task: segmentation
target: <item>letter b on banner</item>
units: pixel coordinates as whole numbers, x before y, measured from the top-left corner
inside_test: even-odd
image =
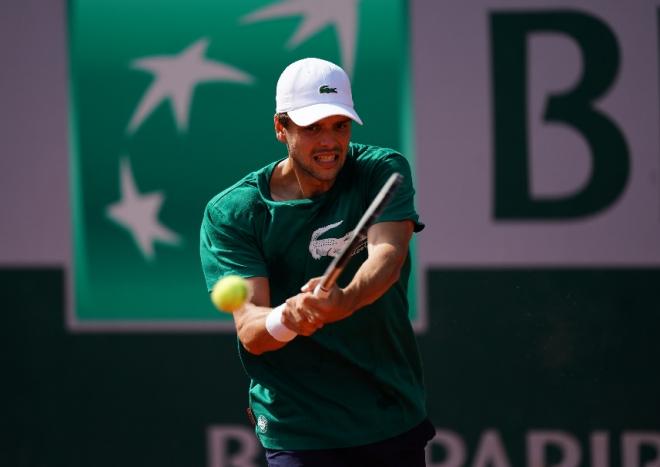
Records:
[[[593,214],[612,204],[624,190],[630,168],[628,149],[623,134],[612,119],[594,106],[594,102],[606,93],[615,79],[619,66],[619,48],[615,37],[607,25],[592,16],[572,11],[557,12],[511,13],[496,13],[491,16],[494,106],[495,179],[495,215],[497,219],[508,220],[576,218]],[[527,72],[528,64],[527,49],[529,37],[535,33],[550,33],[566,35],[574,40],[581,50],[583,59],[583,74],[577,86],[563,93],[548,96],[545,104],[544,121],[564,124],[572,128],[584,138],[590,150],[592,169],[588,183],[577,193],[560,198],[536,199],[531,196],[528,145],[528,127]]]

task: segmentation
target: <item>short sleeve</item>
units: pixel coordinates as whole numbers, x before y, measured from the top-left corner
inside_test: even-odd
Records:
[[[232,203],[225,206],[221,199],[208,204],[205,210],[200,233],[200,255],[207,288],[210,291],[219,278],[232,274],[248,277],[267,277],[267,271],[262,252],[255,234],[254,219],[252,215],[247,215],[236,209]]]
[[[412,175],[408,161],[400,154],[392,152],[378,161],[374,167],[369,190],[370,199],[373,199],[392,174],[396,172],[400,173],[403,177],[402,183],[375,222],[411,220],[415,223],[414,232],[420,232],[425,226],[419,219],[419,216],[415,208],[414,198],[415,192],[413,184]]]

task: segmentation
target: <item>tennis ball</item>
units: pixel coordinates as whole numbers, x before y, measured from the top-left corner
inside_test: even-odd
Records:
[[[241,308],[244,304],[250,298],[251,292],[250,286],[247,280],[239,276],[233,275],[222,277],[214,286],[211,293],[211,301],[218,310],[231,313]]]

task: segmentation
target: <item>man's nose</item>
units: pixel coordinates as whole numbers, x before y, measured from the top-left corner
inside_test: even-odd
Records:
[[[319,137],[319,143],[324,147],[331,147],[336,145],[336,140],[334,135],[332,131],[328,130],[323,130],[325,131],[322,131]]]

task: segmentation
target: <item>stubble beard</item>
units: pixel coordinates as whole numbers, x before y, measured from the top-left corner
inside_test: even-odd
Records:
[[[291,158],[293,162],[295,169],[301,172],[306,178],[310,178],[319,182],[326,183],[334,181],[343,167],[346,158],[342,158],[340,150],[336,149],[331,152],[335,152],[337,164],[332,170],[325,170],[315,167],[314,155],[310,156],[309,161],[304,158],[293,155]]]

